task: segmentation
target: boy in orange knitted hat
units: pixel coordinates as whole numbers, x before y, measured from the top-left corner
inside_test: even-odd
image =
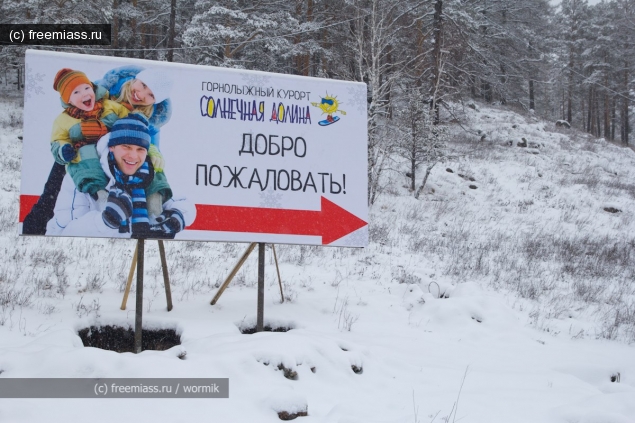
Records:
[[[129,112],[127,108],[116,102],[108,99],[108,92],[103,88],[92,83],[83,72],[65,68],[59,71],[55,77],[53,86],[55,90],[59,92],[65,110],[54,120],[51,141],[51,150],[54,158],[59,164],[66,165],[66,169],[79,191],[90,194],[104,203],[108,193],[104,190],[109,180],[102,169],[96,149],[96,142],[107,133],[117,119],[127,116]]]

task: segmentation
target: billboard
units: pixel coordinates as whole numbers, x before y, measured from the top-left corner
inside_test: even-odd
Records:
[[[53,236],[169,238],[188,240],[258,242],[364,247],[368,244],[366,84],[262,72],[119,58],[28,50],[26,54],[26,74],[20,216],[20,233]]]

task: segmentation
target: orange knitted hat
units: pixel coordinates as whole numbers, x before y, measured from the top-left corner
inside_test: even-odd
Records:
[[[87,84],[91,85],[91,83],[87,76],[82,71],[77,71],[67,68],[62,68],[56,75],[54,81],[53,88],[60,93],[62,100],[67,104],[73,91],[76,87],[82,84]]]

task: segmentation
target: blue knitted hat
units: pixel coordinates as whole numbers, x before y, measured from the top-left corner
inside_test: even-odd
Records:
[[[148,128],[148,120],[142,114],[136,113],[130,113],[127,117],[119,119],[113,124],[110,134],[108,146],[112,147],[123,144],[134,145],[147,149],[149,148],[151,139]]]

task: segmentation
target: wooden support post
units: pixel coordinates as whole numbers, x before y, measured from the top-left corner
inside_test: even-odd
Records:
[[[142,350],[142,323],[143,301],[143,284],[144,262],[144,239],[138,239],[137,244],[137,272],[136,295],[135,325],[135,336],[134,340],[135,344],[134,350],[138,355]]]
[[[274,257],[279,284],[280,291],[281,297],[281,303],[284,303],[284,299],[283,290],[282,286],[280,273],[279,268],[275,246],[274,244],[271,244],[272,249]]]
[[[258,243],[259,248],[258,259],[258,289],[257,312],[257,317],[256,332],[262,332],[264,328],[264,282],[265,248],[265,243]]]
[[[265,279],[264,275],[265,257],[265,243],[257,243],[259,247],[258,258],[258,287],[257,310],[256,332],[262,332],[264,329],[264,285]],[[211,305],[215,304],[255,247],[256,243],[251,243],[232,270],[212,300]],[[272,243],[272,248],[274,256],[281,296],[281,302],[284,302],[284,298],[281,279],[275,246]]]
[[[134,251],[133,255],[132,262],[128,277],[126,286],[125,288],[124,295],[120,309],[125,311],[126,307],[127,301],[131,287],[133,277],[135,272],[135,268],[137,263],[138,244],[137,244]]]
[[[163,240],[158,240],[164,283],[166,293],[167,309],[170,312],[173,308],[171,293],[171,289],[169,279],[169,275]],[[138,249],[138,243],[135,248],[126,286],[124,291],[124,295],[120,309],[125,310],[126,309],[128,297],[131,289],[132,281],[137,263]]]
[[[167,306],[167,310],[171,311],[173,307],[171,293],[170,283],[165,252],[163,240],[158,240],[158,243],[163,273],[164,284],[166,293]]]
[[[247,249],[243,254],[226,279],[222,285],[221,285],[213,299],[211,301],[211,305],[215,305],[218,300],[222,294],[249,256],[255,247],[257,243],[251,243]]]

